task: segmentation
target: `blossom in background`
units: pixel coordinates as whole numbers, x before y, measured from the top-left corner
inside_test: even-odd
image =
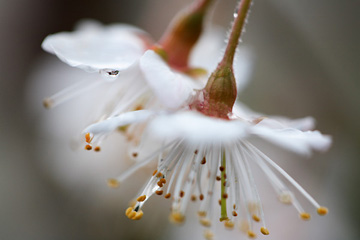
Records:
[[[299,213],[300,217],[305,220],[310,219],[310,214],[304,210],[297,198],[287,185],[291,185],[317,209],[318,214],[323,215],[327,214],[327,209],[319,204],[292,178],[279,166],[262,152],[254,143],[253,139],[260,139],[299,154],[309,155],[314,151],[324,151],[328,149],[331,143],[331,138],[322,134],[318,131],[310,131],[314,121],[310,118],[306,118],[292,121],[284,118],[264,118],[235,103],[237,91],[233,68],[233,61],[238,42],[251,1],[247,0],[241,0],[224,56],[211,76],[203,89],[196,90],[187,104],[176,111],[172,110],[164,110],[158,111],[149,109],[124,113],[87,127],[84,132],[88,138],[95,138],[112,131],[119,127],[138,122],[149,122],[144,133],[162,142],[162,146],[119,176],[109,180],[109,185],[114,188],[140,168],[157,159],[159,164],[147,183],[139,194],[135,202],[125,211],[129,219],[137,220],[143,217],[142,207],[152,194],[162,195],[166,198],[172,197],[170,220],[175,223],[182,223],[185,219],[185,212],[190,201],[200,199],[199,211],[200,223],[206,227],[211,227],[214,219],[219,219],[224,223],[226,228],[233,228],[236,222],[240,223],[249,237],[256,237],[253,222],[258,222],[262,225],[260,232],[265,235],[269,234],[265,221],[260,198],[256,186],[252,170],[254,166],[261,169],[273,187],[281,202],[293,205]],[[213,233],[207,230],[204,237],[211,238]],[[220,205],[218,210],[220,214],[216,215],[214,205]],[[287,184],[279,177],[286,178]],[[161,93],[166,95],[166,88]],[[218,194],[217,185],[220,189]]]
[[[172,109],[179,108],[187,99],[194,88],[199,88],[204,84],[199,78],[206,75],[206,69],[189,67],[189,59],[191,51],[199,38],[203,29],[203,25],[205,14],[211,2],[210,0],[199,0],[187,9],[181,12],[174,20],[158,43],[154,42],[148,34],[137,28],[123,24],[112,25],[105,27],[95,22],[84,22],[78,26],[77,30],[71,33],[60,33],[48,36],[42,44],[43,49],[55,55],[70,66],[79,68],[92,73],[99,73],[106,80],[81,81],[44,100],[45,107],[50,108],[81,94],[85,96],[90,88],[98,88],[106,84],[108,89],[103,99],[94,106],[94,113],[89,118],[89,123],[101,121],[106,118],[115,116],[120,113],[144,108],[155,109]],[[155,82],[160,81],[153,76],[166,70],[166,81],[161,83],[161,87]],[[103,138],[97,138],[90,142],[96,146],[94,150],[100,150],[99,146]],[[167,95],[158,93],[167,87]],[[89,150],[93,149],[90,143],[85,147]],[[130,136],[138,135],[131,132],[126,129]]]

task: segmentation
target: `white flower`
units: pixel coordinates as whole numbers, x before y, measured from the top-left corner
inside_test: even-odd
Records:
[[[298,192],[310,201],[320,214],[325,214],[327,210],[319,205],[307,192],[278,165],[268,157],[252,143],[255,138],[259,138],[299,154],[310,155],[314,150],[324,151],[331,145],[331,138],[316,131],[303,131],[285,125],[273,119],[267,118],[255,118],[249,121],[233,116],[231,120],[209,117],[192,110],[185,110],[175,113],[140,111],[124,114],[115,118],[106,120],[101,124],[95,124],[84,130],[95,134],[102,131],[111,131],[113,127],[128,123],[136,115],[136,119],[147,119],[152,118],[146,133],[161,141],[166,140],[162,147],[146,158],[140,159],[138,163],[117,178],[110,181],[113,186],[126,179],[137,170],[155,159],[159,159],[158,166],[155,173],[150,179],[139,196],[138,202],[127,211],[128,218],[139,219],[142,215],[141,208],[148,198],[155,193],[159,195],[164,194],[166,198],[173,196],[171,220],[175,222],[183,222],[185,211],[191,199],[200,199],[201,203],[199,208],[200,222],[206,226],[210,226],[217,213],[221,212],[220,219],[226,220],[225,226],[232,227],[235,221],[245,220],[249,226],[246,230],[251,237],[254,233],[250,219],[261,221],[263,225],[261,232],[267,234],[264,216],[251,169],[255,167],[260,168],[267,177],[282,202],[293,205],[303,219],[307,219],[311,216],[302,208],[294,193],[288,188],[289,184],[296,188]],[[219,197],[221,204],[220,211],[214,211],[213,204],[217,204]],[[216,194],[216,180],[221,181],[220,188],[220,194]],[[306,118],[296,122],[305,123],[310,120]],[[284,182],[279,176],[286,179],[288,183]]]

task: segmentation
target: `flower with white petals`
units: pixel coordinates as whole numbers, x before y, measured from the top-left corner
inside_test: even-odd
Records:
[[[234,104],[237,96],[237,90],[233,67],[234,56],[247,12],[250,6],[250,0],[241,0],[224,56],[203,89],[196,91],[185,107],[177,111],[165,111],[143,110],[125,113],[92,125],[85,129],[86,140],[135,122],[149,122],[144,134],[158,140],[163,145],[147,157],[142,158],[132,167],[116,178],[109,180],[109,185],[115,187],[139,169],[154,160],[158,160],[158,166],[134,202],[125,212],[128,218],[138,221],[143,215],[142,207],[153,194],[162,195],[166,198],[172,197],[170,220],[175,223],[184,223],[185,213],[190,201],[200,200],[198,212],[200,224],[210,229],[215,219],[223,222],[226,228],[232,229],[238,223],[249,237],[255,237],[254,222],[261,224],[260,232],[265,235],[269,234],[265,221],[262,205],[253,174],[253,168],[259,168],[268,179],[282,203],[293,205],[302,219],[307,220],[311,217],[303,208],[295,193],[291,191],[290,185],[312,204],[320,215],[325,215],[328,210],[323,207],[277,164],[257,147],[256,140],[260,139],[290,151],[307,156],[314,151],[326,151],[331,143],[331,138],[316,131],[309,130],[313,124],[312,118],[289,120],[280,117],[274,118],[261,117],[247,109]],[[212,231],[205,231],[205,238],[212,238]]]

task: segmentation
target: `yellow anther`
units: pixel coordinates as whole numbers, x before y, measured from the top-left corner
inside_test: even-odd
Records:
[[[163,193],[163,191],[161,190],[159,190],[154,192],[158,195],[162,195]]]
[[[96,146],[94,149],[94,151],[98,152],[102,150],[101,149],[100,146]]]
[[[116,179],[110,178],[112,179],[108,179],[107,183],[109,187],[114,188],[120,187],[119,186],[119,181]]]
[[[198,198],[194,195],[192,195],[191,198],[192,201],[196,201],[197,199]]]
[[[252,217],[253,220],[257,222],[261,221],[260,220],[260,219],[257,215],[253,214]]]
[[[176,212],[172,212],[169,217],[170,222],[174,223],[175,224],[181,224],[185,221],[185,217],[182,213]]]
[[[247,234],[250,238],[256,238],[256,235],[253,231],[249,230],[248,229]]]
[[[269,232],[267,228],[263,227],[262,226],[260,230],[263,235],[269,235]]]
[[[143,195],[137,198],[138,203],[139,202],[143,202],[146,198],[146,195]]]
[[[43,106],[48,109],[49,109],[53,106],[54,102],[51,98],[45,98],[43,101]]]
[[[198,215],[201,217],[205,217],[207,214],[207,212],[205,211],[198,211]]]
[[[281,193],[278,197],[280,202],[284,204],[292,204],[293,200],[291,194],[288,192],[285,192]]]
[[[160,172],[158,172],[156,176],[157,177],[159,178],[163,176],[164,175]]]
[[[317,213],[322,216],[327,214],[328,212],[328,208],[324,207],[320,207],[317,209]]]
[[[87,143],[91,143],[92,139],[90,133],[86,133],[85,135],[85,139]]]
[[[134,208],[132,207],[130,207],[126,209],[125,213],[128,218],[134,220],[138,220],[142,218],[143,214],[142,210],[137,211],[139,212],[134,211]]]
[[[200,194],[199,199],[202,201],[204,199],[204,195],[202,194]]]
[[[207,240],[212,240],[214,236],[213,232],[210,230],[205,230],[204,234],[204,238]]]
[[[224,226],[228,229],[233,229],[234,227],[234,222],[229,220],[224,222]]]
[[[85,146],[85,149],[89,151],[90,150],[92,149],[92,146],[88,144]]]
[[[199,220],[202,225],[206,227],[210,227],[211,225],[211,221],[207,218],[202,218]]]
[[[304,220],[310,220],[311,216],[309,213],[303,212],[304,213],[300,213],[300,217]]]
[[[248,233],[246,232],[250,229],[250,225],[248,221],[246,220],[244,220],[240,222],[240,230],[245,233]]]
[[[156,171],[155,169],[152,175],[153,176],[155,176],[156,172],[157,174],[157,169]]]
[[[168,199],[169,198],[171,197],[171,193],[167,193],[164,197]]]

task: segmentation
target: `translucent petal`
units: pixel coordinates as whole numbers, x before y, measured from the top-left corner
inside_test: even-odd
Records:
[[[297,129],[292,128],[276,129],[272,129],[265,127],[256,125],[256,126],[252,128],[252,133],[264,139],[288,150],[293,151],[299,154],[308,155],[312,154],[312,150],[322,151],[326,151],[330,146],[332,141],[330,136],[323,135],[318,131],[306,131],[304,132]]]
[[[152,50],[148,50],[140,59],[140,67],[147,82],[152,89],[154,93],[163,105],[170,108],[177,108],[184,104],[189,97],[193,94],[193,88],[197,88],[190,78],[183,74],[176,72],[172,71],[169,66],[165,63],[161,57]]]
[[[146,44],[141,36],[146,34],[137,28],[122,24],[106,26],[90,22],[80,24],[75,32],[62,32],[47,36],[42,44],[42,48],[50,53],[54,54],[60,59],[71,66],[80,68],[89,72],[96,72],[102,69],[108,69],[121,70],[125,69],[134,63],[138,59],[139,59],[146,49]]]
[[[190,111],[186,111],[168,115],[160,115],[150,123],[150,129],[157,137],[173,139],[174,138],[179,138],[194,144],[203,143],[201,144],[214,143],[225,143],[232,142],[245,137],[247,134],[247,124],[241,121],[237,120],[232,121],[208,117],[198,113]]]

